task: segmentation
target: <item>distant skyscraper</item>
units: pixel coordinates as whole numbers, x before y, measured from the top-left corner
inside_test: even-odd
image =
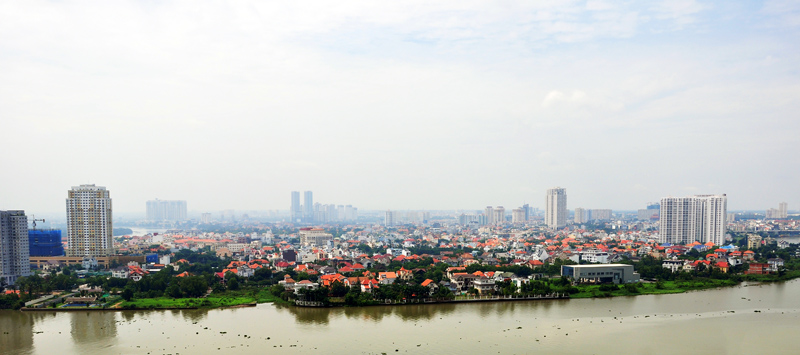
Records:
[[[291,222],[295,223],[300,219],[301,219],[303,214],[300,203],[300,191],[291,191],[291,203],[290,214]]]
[[[150,200],[146,202],[146,216],[148,221],[153,222],[161,222],[165,221],[172,222],[185,221],[187,218],[187,206],[186,201],[180,200],[157,200]]]
[[[778,215],[779,213],[779,218],[784,219],[788,218],[788,204],[785,202],[780,202],[778,211],[779,210]]]
[[[388,210],[385,213],[385,218],[384,225],[388,227],[394,226],[396,222],[395,223],[395,218],[396,212]]]
[[[314,222],[313,196],[312,191],[305,191],[304,194],[303,217],[305,222],[310,222],[308,223]]]
[[[588,216],[587,212],[588,211],[583,208],[576,208],[574,211],[574,221],[576,224],[580,224],[587,223],[588,221]]]
[[[660,241],[663,243],[684,244],[696,241],[703,243],[711,242],[716,245],[724,245],[727,211],[727,196],[723,195],[698,195],[690,197],[670,197],[661,199],[660,218]]]
[[[545,221],[546,225],[551,228],[560,228],[566,226],[567,212],[567,196],[565,188],[556,187],[547,190],[546,198]]]
[[[494,211],[492,206],[487,206],[484,211],[484,214],[486,218],[486,224],[494,224]]]
[[[108,190],[103,186],[87,185],[74,186],[69,192],[66,200],[67,210],[67,224],[68,246],[67,256],[75,257],[92,256],[90,257],[107,256],[113,254],[113,248],[112,235],[113,231],[112,222],[112,201]]]
[[[529,205],[530,204],[525,204],[521,207],[524,211],[524,217],[525,221],[528,221],[530,219],[531,213],[531,209]]]
[[[512,210],[512,223],[516,224],[521,223],[525,223],[527,220],[525,210],[526,212],[526,208],[517,208]]]
[[[503,206],[497,206],[494,210],[493,224],[499,224],[497,225],[503,224],[506,222],[505,215],[505,210]]]
[[[11,210],[9,211],[0,211],[0,277],[4,278],[7,284],[11,285],[16,284],[17,278],[30,275],[29,248],[27,218],[23,210]]]

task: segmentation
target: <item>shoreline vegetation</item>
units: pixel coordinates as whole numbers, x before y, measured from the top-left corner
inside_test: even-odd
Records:
[[[462,303],[478,301],[491,302],[566,299],[604,298],[649,295],[672,294],[740,286],[746,282],[755,282],[755,285],[743,285],[745,287],[789,281],[800,277],[800,270],[782,275],[749,275],[740,280],[701,279],[693,280],[643,282],[623,285],[605,284],[595,285],[583,284],[575,285],[572,293],[557,297],[527,298],[520,296],[516,298],[475,298],[478,296],[460,295],[448,300],[444,299],[430,302],[423,302],[411,300],[407,302],[362,304],[355,307],[374,306],[393,306],[446,303]],[[221,294],[200,298],[172,298],[166,297],[135,299],[120,302],[112,307],[98,308],[22,308],[23,311],[113,311],[138,310],[219,309],[253,307],[263,303],[274,303],[283,305],[298,306],[295,303],[274,295],[269,289],[264,288],[256,291],[252,290],[228,291]],[[324,307],[354,307],[341,302],[328,302]]]

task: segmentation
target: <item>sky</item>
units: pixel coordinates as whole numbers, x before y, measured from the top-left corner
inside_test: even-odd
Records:
[[[0,209],[24,209],[28,214],[64,212],[66,193],[72,186],[91,183],[109,188],[116,212],[144,213],[146,199],[187,199],[189,211],[289,209],[291,191],[313,190],[315,202],[353,205],[361,209],[481,209],[488,205],[516,208],[524,203],[543,209],[546,188],[566,187],[569,207],[635,210],[663,197],[727,193],[729,210],[777,208],[778,202],[788,202],[790,210],[800,209],[800,69],[800,3],[795,1],[711,2],[679,0],[645,2],[627,1],[254,1],[0,1]]]

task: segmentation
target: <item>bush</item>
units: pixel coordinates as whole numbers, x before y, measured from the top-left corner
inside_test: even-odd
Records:
[[[599,287],[599,291],[607,292],[619,290],[619,288],[617,285],[613,284],[604,284]]]

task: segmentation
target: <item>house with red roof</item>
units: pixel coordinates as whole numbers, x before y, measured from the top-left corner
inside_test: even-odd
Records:
[[[361,282],[361,291],[364,292],[371,293],[373,289],[375,289],[379,288],[379,283],[377,280],[373,279],[368,279]]]

